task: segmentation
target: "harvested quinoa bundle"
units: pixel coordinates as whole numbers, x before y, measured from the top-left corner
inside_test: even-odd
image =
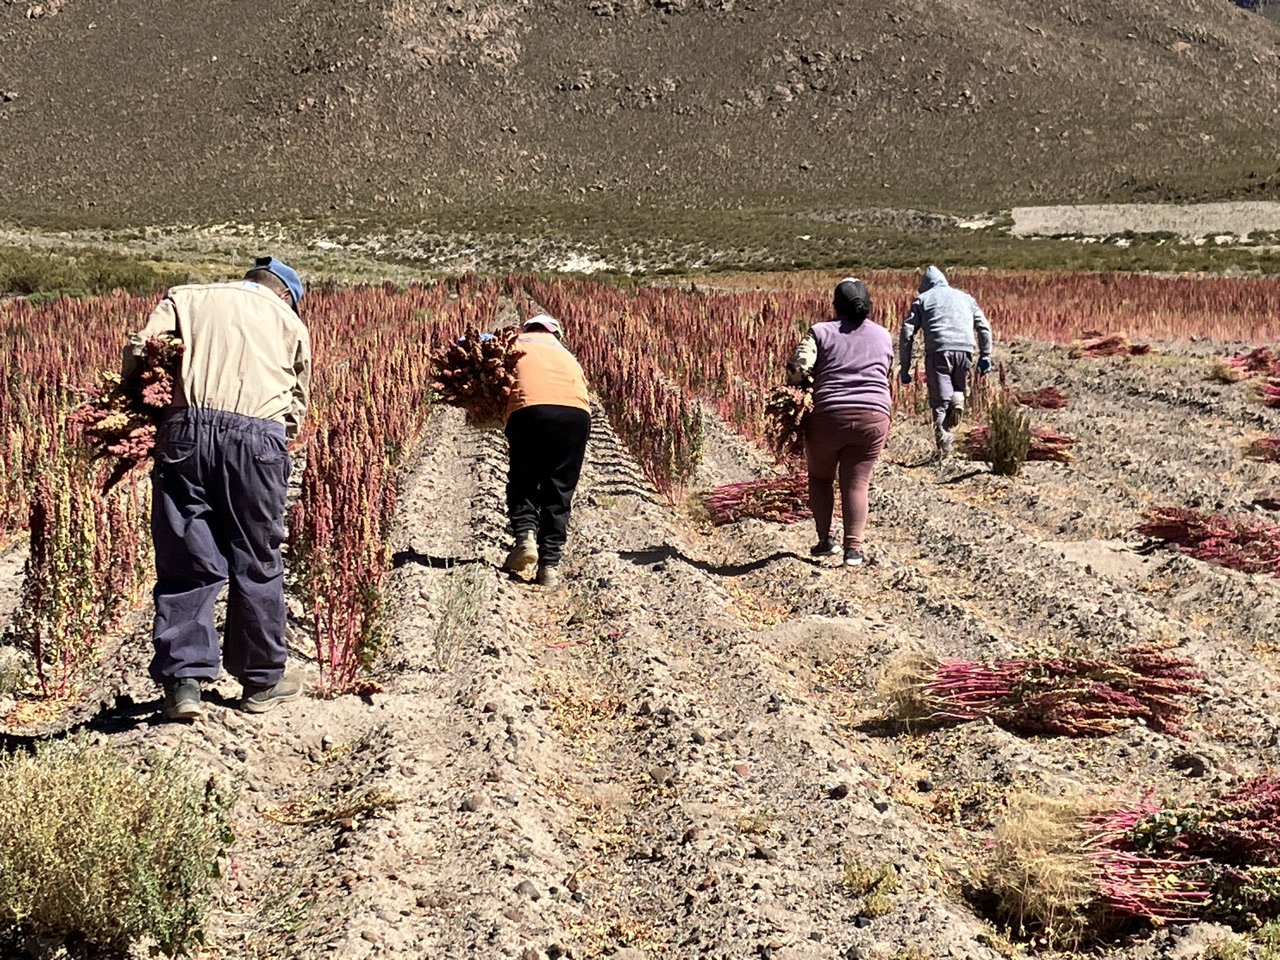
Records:
[[[1152,794],[1125,801],[1060,801],[1026,795],[1009,799],[1009,817],[997,827],[982,881],[1004,917],[1032,932],[1060,942],[1082,941],[1119,929],[1136,919],[1155,925],[1216,921],[1247,932],[1280,917],[1280,779],[1266,771],[1221,796],[1178,802],[1158,802]]]
[[[1269,436],[1253,440],[1246,448],[1246,455],[1258,459],[1276,462],[1280,462],[1280,437],[1274,436]]]
[[[1268,347],[1260,347],[1251,351],[1234,356],[1217,358],[1214,362],[1210,373],[1213,378],[1228,383],[1236,382],[1259,375],[1280,375],[1280,360]]]
[[[803,455],[805,425],[813,408],[812,387],[780,386],[771,393],[765,407],[765,414],[768,421],[773,452],[780,463]]]
[[[462,337],[437,349],[431,359],[433,386],[438,401],[466,410],[469,422],[488,425],[502,421],[511,393],[516,384],[515,366],[525,352],[516,348],[519,330],[511,325],[491,334],[483,334],[471,327],[466,329]]]
[[[1145,344],[1132,344],[1124,333],[1107,335],[1091,331],[1084,334],[1083,338],[1072,346],[1069,352],[1071,358],[1142,355],[1150,353],[1152,346]]]
[[[1280,375],[1270,375],[1265,377],[1259,377],[1252,380],[1248,386],[1248,395],[1253,400],[1271,408],[1280,408]],[[1279,365],[1274,369],[1280,369]]]
[[[882,687],[892,710],[899,718],[961,722],[989,718],[1003,728],[1025,734],[1082,737],[1106,736],[1136,721],[1163,733],[1181,737],[1180,723],[1188,708],[1188,700],[1201,692],[1203,675],[1187,660],[1145,644],[1105,656],[1032,657],[1005,661],[976,661],[918,656],[902,660],[890,670]]]
[[[703,501],[713,525],[719,526],[745,519],[761,519],[787,524],[806,519],[812,515],[808,507],[808,473],[800,472],[789,475],[726,485],[712,489],[704,496]]]
[[[1147,513],[1147,521],[1134,528],[1136,533],[1174,544],[1184,553],[1207,562],[1248,573],[1268,573],[1280,577],[1280,527],[1251,516],[1235,517],[1170,506],[1152,508]]]
[[[157,426],[170,404],[185,345],[180,338],[162,334],[145,341],[139,362],[128,377],[109,371],[100,373],[97,384],[84,391],[85,400],[68,415],[68,423],[79,430],[80,436],[89,447],[91,460],[115,458],[116,462],[104,485],[104,490],[110,489],[132,469],[148,461],[153,453]]]
[[[1051,385],[1034,390],[1013,391],[1013,398],[1020,405],[1035,409],[1044,409],[1048,410],[1065,408],[1070,403],[1070,397]]]

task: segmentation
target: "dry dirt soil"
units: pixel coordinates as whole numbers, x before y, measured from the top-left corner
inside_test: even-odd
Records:
[[[657,497],[598,415],[575,508],[563,590],[551,593],[498,572],[505,547],[503,440],[445,409],[435,414],[403,498],[387,597],[391,646],[374,670],[384,693],[291,703],[259,719],[232,710],[235,684],[221,682],[192,726],[155,723],[156,692],[145,679],[146,622],[122,648],[104,703],[86,725],[120,749],[184,748],[202,769],[243,783],[204,957],[269,958],[577,957],[766,958],[953,957],[989,960],[1011,948],[966,896],[1008,793],[1019,790],[1132,798],[1152,788],[1172,797],[1198,795],[1280,762],[1280,589],[1273,578],[1238,574],[1145,545],[1129,531],[1149,504],[1174,504],[1279,515],[1280,467],[1242,459],[1242,442],[1261,432],[1280,433],[1280,415],[1249,404],[1241,388],[1206,381],[1208,359],[1226,346],[1190,344],[1131,359],[1069,360],[1064,349],[1014,342],[997,353],[1018,385],[1060,387],[1074,402],[1037,420],[1080,438],[1073,465],[1033,464],[1012,481],[960,460],[943,469],[922,463],[929,439],[922,424],[899,421],[874,484],[867,567],[851,570],[810,559],[811,528],[750,521],[713,530]],[[1180,741],[1137,725],[1099,741],[1022,737],[979,722],[914,733],[885,722],[877,674],[906,650],[985,658],[1048,649],[1114,650],[1141,640],[1171,644],[1209,676]],[[1203,926],[1139,931],[1113,944],[1126,960],[1197,957],[1227,931]],[[768,475],[769,461],[710,419],[701,486]],[[891,912],[870,919],[840,882],[846,865],[891,866],[902,882]],[[303,623],[295,623],[296,661],[312,670]]]
[[[288,0],[259,8],[223,0],[3,0],[0,4],[0,189],[6,217],[61,224],[137,224],[356,215],[383,224],[452,216],[452,202],[546,206],[588,194],[612,197],[619,216],[655,194],[686,196],[710,209],[781,195],[817,206],[906,206],[953,211],[1080,201],[1276,198],[1280,185],[1275,135],[1280,99],[1280,24],[1222,0],[934,0],[360,0]],[[520,225],[536,229],[536,208]]]

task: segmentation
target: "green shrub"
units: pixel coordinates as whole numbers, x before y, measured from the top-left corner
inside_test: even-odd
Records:
[[[986,440],[986,455],[991,465],[992,472],[1003,476],[1018,476],[1030,450],[1032,435],[1029,416],[1020,406],[1007,397],[997,397],[988,408],[988,422],[989,430]]]
[[[166,287],[186,282],[187,274],[159,269],[134,257],[88,248],[70,248],[58,251],[32,250],[22,247],[0,247],[0,295],[7,293],[53,299],[60,295],[77,296],[104,294],[119,289],[136,294],[148,294]]]
[[[42,744],[35,753],[0,758],[0,929],[63,938],[96,948],[124,952],[137,943],[151,946],[172,957],[202,940],[201,928],[223,847],[230,841],[225,818],[227,799],[212,784],[197,781],[185,759],[148,754],[136,768],[109,746],[96,746],[81,738]]]
[[[857,909],[860,915],[874,919],[888,914],[895,908],[895,895],[899,892],[900,882],[897,870],[892,863],[883,863],[874,869],[867,866],[857,857],[847,855],[842,863],[841,885],[846,893],[858,898]]]

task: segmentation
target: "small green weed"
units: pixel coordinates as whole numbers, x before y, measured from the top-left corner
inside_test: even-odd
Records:
[[[443,672],[452,669],[465,642],[473,636],[490,594],[490,586],[484,568],[476,566],[450,568],[443,579],[433,592],[432,604],[435,616],[435,627],[433,637],[433,649],[436,668]]]
[[[886,862],[873,869],[864,865],[860,859],[850,855],[843,860],[841,883],[845,893],[859,898],[858,911],[863,917],[876,918],[887,914],[895,908],[895,894],[900,890],[900,881],[895,865]]]
[[[767,808],[760,808],[752,814],[745,814],[739,819],[738,830],[740,834],[758,836],[767,835],[772,828],[774,820],[772,811]]]
[[[29,682],[31,671],[20,652],[15,647],[0,647],[0,696],[10,695],[22,689]]]

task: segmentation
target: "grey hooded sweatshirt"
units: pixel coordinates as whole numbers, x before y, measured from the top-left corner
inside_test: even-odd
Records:
[[[925,352],[946,351],[973,352],[975,330],[980,358],[989,358],[992,350],[992,332],[989,322],[972,296],[949,285],[945,275],[936,266],[930,266],[925,272],[919,287],[919,296],[915,299],[901,328],[899,346],[901,369],[906,370],[911,366],[913,341],[918,330],[923,330]]]

